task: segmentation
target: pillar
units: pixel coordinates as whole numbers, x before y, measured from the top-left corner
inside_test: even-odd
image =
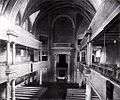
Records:
[[[42,61],[42,48],[40,51],[40,61]]]
[[[11,62],[11,51],[10,48],[11,50],[10,46],[10,42],[8,40],[7,45],[7,64],[8,66]]]
[[[7,85],[6,98],[8,100],[10,100],[11,96],[11,91],[10,78],[10,68],[9,67],[11,66],[9,66],[11,62],[10,58],[11,60],[11,53],[10,48],[11,50],[10,46],[10,42],[8,40],[7,45],[7,67],[6,71],[7,79]]]
[[[68,77],[67,81],[70,82],[70,55],[68,55],[68,67],[67,74],[68,72],[67,79]]]
[[[42,69],[40,69],[39,72],[40,75],[39,80],[39,84],[42,85]]]
[[[13,43],[13,47],[12,54],[13,52],[12,57],[12,64],[16,64],[15,63],[16,51],[15,43]]]
[[[79,62],[83,61],[82,60],[82,52],[80,50],[79,55],[80,60],[79,58],[80,61]]]
[[[75,50],[75,59],[74,64],[75,62],[74,67],[74,83],[78,82],[77,81],[77,66],[78,68],[77,58],[78,50]]]
[[[15,79],[13,79],[12,82],[11,90],[11,94],[12,96],[11,95],[12,100],[16,100],[15,97]]]
[[[7,100],[11,100],[11,88],[10,81],[7,80],[7,89],[6,93],[7,91],[6,98]]]
[[[87,45],[87,64],[88,66],[92,65],[92,51],[93,47],[92,49],[92,43],[90,41]]]
[[[54,57],[55,58],[54,61],[54,80],[56,83],[57,79],[56,81],[57,75],[56,70],[57,58],[57,54],[55,54]]]
[[[86,99],[84,100],[92,100],[91,89],[90,85],[88,84],[86,84]]]
[[[92,54],[93,48],[91,40],[90,42],[91,33],[88,33],[88,37],[87,46],[87,62],[88,68],[91,64],[92,66]]]

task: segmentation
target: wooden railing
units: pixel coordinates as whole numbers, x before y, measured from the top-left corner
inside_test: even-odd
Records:
[[[6,72],[7,66],[5,65],[0,65],[0,84],[6,81],[7,79]]]
[[[71,43],[53,43],[53,47],[71,47]]]
[[[92,69],[104,76],[108,78],[113,81],[118,82],[116,83],[120,83],[120,68],[116,67],[118,66],[114,64],[97,64],[93,63],[89,68],[86,64],[81,63],[80,62],[78,67],[79,69],[83,74],[83,70],[86,74],[86,70],[89,69],[87,68]]]
[[[96,64],[92,64],[91,68],[96,71],[103,75],[103,76],[107,77],[112,80],[118,82],[116,83],[120,82],[119,78],[120,80],[120,67],[119,69],[116,65],[112,64],[104,64],[106,65],[100,64],[101,65]]]
[[[114,88],[113,92],[116,93],[113,97],[114,97],[114,100],[120,100],[120,67],[119,69],[116,65],[112,64],[95,64],[95,63],[90,66],[89,67],[89,68],[87,66],[87,65],[80,63],[78,67],[80,71],[81,68],[84,75],[84,78],[86,78],[87,83],[90,85],[97,94],[99,96],[100,100],[106,100],[106,98],[107,94],[106,96],[107,81],[109,81],[112,85],[113,83]],[[90,70],[89,76],[88,73],[86,76],[86,69],[87,69],[91,69]]]
[[[13,65],[10,66],[11,76],[11,78],[15,78],[23,76],[27,74],[31,73],[31,62],[25,62],[27,63]]]
[[[11,65],[9,66],[10,70],[10,77],[11,79],[23,76],[34,72],[39,70],[43,70],[47,71],[47,70],[49,67],[49,62],[43,61],[41,62],[28,62],[20,64]],[[7,81],[6,71],[8,67],[7,65],[0,65],[0,83],[2,83],[6,81]]]
[[[31,64],[33,64],[33,72],[38,70],[41,69],[45,69],[45,70],[49,69],[49,62],[47,61],[43,61],[39,62],[35,62]]]

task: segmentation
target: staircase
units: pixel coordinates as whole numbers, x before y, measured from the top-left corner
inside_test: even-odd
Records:
[[[85,89],[67,89],[67,93],[66,100],[85,100]],[[98,96],[95,94],[93,95],[92,96],[92,100],[99,100]]]
[[[67,89],[67,93],[66,100],[85,100],[85,89]]]
[[[16,100],[39,100],[40,96],[46,91],[46,88],[40,87],[32,87],[20,86],[22,87],[17,87],[15,91]]]

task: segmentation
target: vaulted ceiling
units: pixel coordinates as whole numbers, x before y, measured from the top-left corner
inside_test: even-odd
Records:
[[[71,21],[72,25],[70,28],[72,27],[74,31],[74,34],[80,35],[84,33],[84,32],[88,27],[94,15],[100,4],[102,0],[3,0],[3,2],[2,2],[4,6],[3,9],[5,13],[10,13],[10,12],[15,5],[17,6],[17,2],[19,2],[18,6],[19,5],[23,5],[24,3],[24,6],[18,7],[16,8],[19,9],[21,12],[21,24],[25,22],[26,19],[30,18],[31,15],[37,12],[38,12],[34,19],[32,27],[32,31],[34,34],[43,36],[43,37],[48,35],[52,33],[49,33],[52,31],[54,27],[54,23],[57,23],[57,20],[59,23],[59,19],[62,17],[67,18]],[[66,35],[70,35],[70,34],[66,32]],[[68,21],[64,22],[67,23]]]

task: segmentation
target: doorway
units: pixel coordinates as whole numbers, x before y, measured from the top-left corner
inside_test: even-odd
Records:
[[[66,60],[66,54],[59,54],[59,67],[65,68],[66,66],[67,68],[66,63],[67,65]]]
[[[59,78],[62,77],[66,78],[67,76],[67,70],[68,66],[66,56],[68,55],[64,54],[59,54],[58,58],[59,56],[59,59],[56,67],[57,71],[57,75]]]

